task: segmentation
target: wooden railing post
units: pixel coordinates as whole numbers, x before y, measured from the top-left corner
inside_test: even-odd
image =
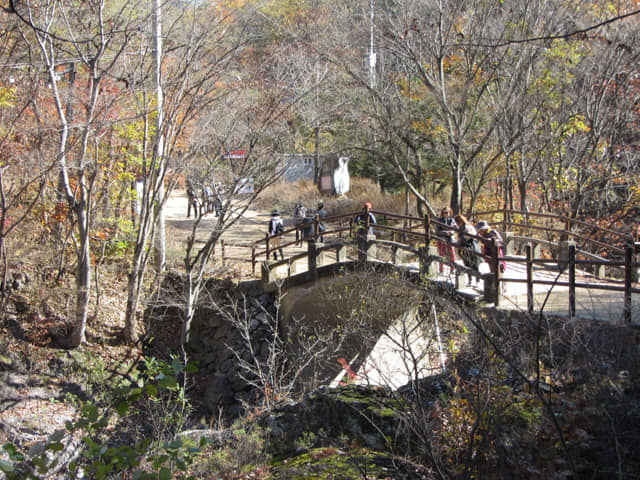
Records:
[[[632,301],[631,288],[633,277],[632,269],[633,269],[634,248],[629,246],[625,247],[625,261],[624,284],[624,319],[625,323],[631,323],[632,317]]]
[[[499,306],[500,302],[500,269],[499,248],[498,244],[495,238],[491,238],[490,241],[491,262],[492,284],[493,293],[495,306]]]
[[[370,231],[370,219],[369,210],[365,207],[363,211],[363,213],[365,220],[365,229],[366,235],[368,235]]]
[[[640,257],[640,242],[634,242],[633,247],[633,256],[634,260],[633,260],[636,264],[632,269],[632,282],[636,282],[640,281],[640,272],[639,272],[637,263]]]
[[[253,245],[252,246],[252,252],[251,256],[252,258],[252,275],[255,275],[256,259],[256,248],[255,244]]]
[[[576,311],[575,303],[576,305],[575,286],[576,281],[575,274],[575,261],[576,247],[574,243],[569,243],[568,248],[568,265],[569,269],[568,273],[569,281],[569,314],[572,319],[575,315]]]
[[[527,312],[532,313],[534,309],[533,281],[533,271],[532,252],[532,248],[531,244],[525,244],[526,266],[527,288]]]
[[[424,233],[425,242],[425,246],[428,250],[428,248],[430,244],[430,224],[431,220],[429,214],[425,214],[424,219],[424,228],[425,232]]]
[[[316,243],[312,241],[308,241],[307,244],[308,249],[307,253],[308,259],[308,271],[313,272],[316,270],[317,266],[316,247]]]
[[[266,261],[268,261],[270,257],[270,251],[269,238],[269,234],[267,233],[265,234],[266,250]]]

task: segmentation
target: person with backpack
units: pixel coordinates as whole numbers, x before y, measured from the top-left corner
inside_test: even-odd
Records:
[[[488,222],[484,220],[480,220],[476,226],[479,236],[487,240],[483,242],[483,246],[482,251],[485,256],[491,256],[490,246],[490,242],[492,238],[497,245],[498,249],[499,267],[501,273],[506,272],[506,263],[504,259],[503,242],[501,234],[497,231],[491,228]]]
[[[441,238],[436,241],[437,245],[438,255],[449,260],[453,264],[456,259],[455,249],[453,243],[453,238],[455,235],[457,229],[457,225],[453,216],[452,208],[445,206],[441,211],[441,217],[437,218],[436,231],[437,235]],[[439,262],[439,270],[442,274],[444,270],[444,264]]]
[[[294,209],[293,218],[293,222],[296,229],[296,245],[301,247],[302,243],[302,235],[301,226],[305,223],[306,209],[301,201],[299,201]]]
[[[376,223],[376,219],[372,212],[372,206],[371,202],[365,202],[363,206],[363,212],[357,215],[354,220],[354,227],[356,235],[359,236],[374,235],[373,227]]]
[[[323,201],[319,201],[317,210],[316,211],[316,215],[318,216],[319,222],[318,226],[319,232],[319,242],[322,243],[324,242],[323,234],[326,230],[327,226],[325,220],[328,216],[328,214],[324,207]]]
[[[281,236],[284,231],[284,226],[282,218],[280,216],[279,210],[274,209],[271,214],[272,216],[269,222],[269,230],[268,232],[270,240],[269,241],[270,247],[273,251],[274,259],[277,260],[277,252],[280,252],[281,259],[284,259],[283,251],[281,247],[280,248],[281,242],[282,236]]]
[[[205,207],[205,213],[212,213],[214,210],[214,192],[211,186],[208,184],[204,186],[203,195],[203,199]]]
[[[480,248],[479,243],[476,237],[478,234],[474,226],[464,215],[458,214],[453,218],[458,226],[458,248],[459,254],[462,259],[465,266],[478,271]],[[472,277],[470,273],[467,273],[468,280],[467,282],[467,286],[471,286],[475,277]]]

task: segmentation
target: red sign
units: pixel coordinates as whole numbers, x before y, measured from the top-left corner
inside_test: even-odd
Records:
[[[246,150],[235,150],[237,151],[232,151],[228,152],[222,156],[225,159],[241,159],[245,158],[246,154]]]

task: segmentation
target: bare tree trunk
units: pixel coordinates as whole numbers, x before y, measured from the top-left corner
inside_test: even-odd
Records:
[[[462,192],[463,187],[462,182],[463,173],[461,171],[461,161],[462,160],[458,159],[453,167],[452,184],[452,188],[450,200],[450,206],[455,213],[460,213],[461,206]]]
[[[154,207],[155,211],[155,221],[156,223],[154,239],[154,261],[156,272],[161,273],[165,270],[166,264],[166,237],[165,226],[164,203],[165,190],[162,182],[160,182]]]
[[[137,319],[136,317],[145,269],[141,254],[137,251],[134,257],[129,276],[127,305],[125,315],[124,339],[129,343],[134,343],[138,340],[137,331]],[[144,243],[136,245],[136,250],[142,249],[146,245],[146,241]]]
[[[163,163],[162,158],[164,154],[164,114],[163,110],[164,106],[161,69],[162,51],[162,19],[161,0],[154,0],[154,29],[155,51],[154,55],[155,67],[156,107],[157,111],[156,120],[156,146],[155,150],[156,162],[157,168],[162,168]],[[155,209],[156,209],[156,225],[154,243],[154,257],[156,270],[159,274],[164,271],[166,264],[166,246],[165,229],[164,206],[164,197],[165,193],[163,180],[157,186]]]
[[[71,346],[79,346],[85,339],[85,335],[91,286],[91,267],[89,241],[88,231],[86,235],[82,231],[86,230],[88,218],[85,212],[78,213],[80,227],[81,231],[80,236],[81,240],[78,262],[76,280],[76,306],[75,321],[71,335]]]

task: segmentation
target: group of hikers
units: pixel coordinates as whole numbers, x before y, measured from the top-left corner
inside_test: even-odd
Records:
[[[201,189],[199,193],[192,183],[188,181],[187,188],[188,205],[187,214],[187,218],[190,218],[192,209],[195,217],[209,213],[214,213],[216,217],[220,215],[222,207],[222,201],[219,194],[220,185],[213,182],[210,184],[205,184]]]
[[[319,201],[315,211],[309,210],[299,201],[294,208],[293,217],[293,223],[296,229],[296,245],[301,246],[303,240],[314,237],[315,233],[315,221],[317,216],[318,222],[318,241],[322,243],[325,239],[323,234],[326,230],[326,224],[325,220],[328,216],[323,201]],[[282,259],[284,258],[281,246],[281,238],[280,234],[284,231],[284,223],[277,208],[271,212],[271,217],[268,228],[268,234],[272,239],[270,244],[273,249],[274,260],[277,259],[277,253],[279,252]]]
[[[466,267],[479,270],[484,257],[491,256],[491,245],[493,240],[498,250],[500,272],[504,272],[506,267],[502,245],[503,239],[499,232],[491,227],[487,221],[481,219],[475,226],[464,215],[460,214],[454,216],[451,208],[447,206],[441,210],[441,216],[436,219],[436,226],[438,255],[453,263],[455,262],[458,254]],[[314,237],[315,219],[318,218],[319,242],[324,242],[323,234],[326,230],[326,224],[324,220],[328,215],[324,207],[324,202],[320,201],[315,211],[307,210],[301,201],[296,204],[293,214],[293,223],[296,228],[296,245],[301,245],[302,241]],[[284,231],[284,223],[278,210],[274,209],[271,213],[268,230],[274,259],[278,260],[277,253],[284,258],[281,246],[281,235]],[[373,235],[373,227],[377,222],[372,210],[371,202],[365,202],[362,211],[354,219],[354,231],[356,235]],[[472,275],[468,273],[468,286],[472,286],[475,281]],[[444,273],[445,265],[440,262],[439,269],[440,273]]]
[[[456,262],[456,247],[465,266],[479,271],[484,256],[491,256],[491,239],[496,245],[498,250],[499,268],[502,273],[507,269],[502,246],[503,240],[499,232],[491,227],[487,221],[481,220],[474,226],[464,215],[460,214],[454,216],[451,208],[447,206],[441,210],[441,216],[436,219],[437,223],[436,233],[441,238],[437,240],[438,255],[452,262]],[[472,285],[475,280],[468,272],[468,286]],[[439,271],[443,273],[445,266],[440,262]]]
[[[436,220],[437,245],[438,255],[452,263],[456,261],[457,252],[466,267],[479,270],[484,257],[491,256],[491,241],[493,238],[498,250],[499,268],[502,273],[506,268],[504,257],[502,236],[484,220],[480,220],[475,226],[462,214],[453,215],[452,209],[447,206],[441,209],[441,215]],[[315,237],[316,217],[318,221],[318,242],[323,243],[327,226],[325,219],[329,216],[321,199],[315,210],[307,209],[300,200],[296,203],[293,213],[293,223],[295,227],[296,245],[301,246],[303,241]],[[218,193],[220,186],[214,183],[203,185],[199,195],[192,183],[188,181],[187,188],[188,205],[187,214],[188,219],[193,209],[194,216],[213,213],[217,216],[221,215],[222,202]],[[284,231],[284,223],[279,210],[275,208],[271,213],[268,229],[273,256],[277,261],[277,253],[284,259],[281,243],[281,235]],[[372,202],[365,202],[362,211],[353,219],[354,233],[358,236],[373,235],[376,218],[372,211]],[[440,274],[445,272],[445,264],[439,263]],[[468,286],[474,282],[472,275],[468,273]]]

